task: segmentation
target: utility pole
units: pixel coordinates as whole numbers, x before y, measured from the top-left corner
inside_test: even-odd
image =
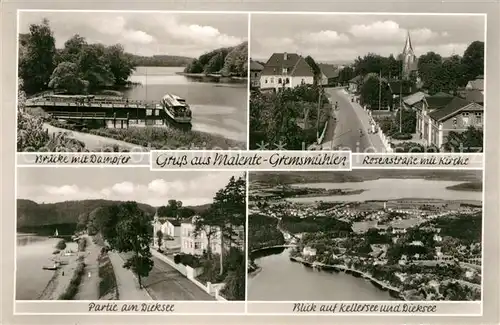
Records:
[[[317,140],[319,140],[320,126],[319,128],[320,112],[322,100],[322,88],[320,84],[319,86],[319,96],[318,100],[317,117],[317,136]]]
[[[381,97],[382,83],[382,79],[381,81],[382,77],[381,70],[379,72],[379,105],[378,110],[382,109],[381,108]]]
[[[402,82],[403,84],[402,71],[401,73],[400,82],[400,86],[399,103],[399,111],[400,115],[399,122],[399,132],[402,133],[402,116],[403,112],[402,101]]]

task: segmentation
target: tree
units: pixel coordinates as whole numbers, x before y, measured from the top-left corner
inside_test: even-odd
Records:
[[[399,110],[397,111],[394,124],[397,125],[397,131],[406,134],[412,134],[416,132],[416,122],[417,120],[416,115],[416,111],[412,110],[402,109],[404,110]],[[401,126],[401,132],[399,129]],[[401,120],[401,124],[400,126],[400,122]],[[400,117],[401,114],[401,119]]]
[[[445,150],[455,152],[482,152],[483,146],[483,130],[470,126],[465,132],[459,133],[454,131],[450,131],[446,137],[446,141],[444,145]]]
[[[42,24],[32,24],[29,28],[30,32],[23,50],[23,54],[19,63],[19,76],[23,81],[23,90],[30,94],[47,89],[50,77],[54,68],[54,60],[56,51],[55,44],[55,39],[51,30],[47,19],[43,19]]]
[[[314,83],[315,85],[319,84],[320,79],[321,75],[321,70],[315,61],[311,56],[307,56],[305,59],[305,60],[311,68],[313,73],[314,73]]]
[[[84,47],[79,57],[77,64],[82,78],[88,82],[88,87],[90,92],[94,91],[100,88],[112,85],[116,81],[106,61],[105,54],[105,46],[98,44],[92,44]]]
[[[56,89],[62,89],[66,90],[70,94],[77,94],[84,93],[89,83],[81,78],[79,76],[78,66],[74,63],[68,62],[61,62],[56,68],[53,72],[51,76],[50,81],[48,87]]]
[[[339,83],[342,85],[346,85],[354,76],[354,70],[352,67],[348,66],[340,70],[339,75]]]
[[[109,233],[104,237],[109,243],[111,248],[121,252],[131,252],[133,255],[125,261],[124,267],[132,270],[137,275],[140,288],[142,288],[142,277],[148,276],[154,265],[149,245],[151,244],[153,228],[150,219],[138,206],[136,202],[126,202],[113,206],[112,212],[117,213],[113,216],[119,220],[115,225],[116,230],[112,238]]]
[[[380,81],[378,76],[369,76],[363,84],[360,91],[360,97],[362,105],[368,105],[372,109],[382,109],[385,103],[389,103],[391,100],[391,96],[390,91],[386,82]],[[380,101],[380,107],[379,107],[379,99]],[[379,96],[380,92],[382,94]],[[379,83],[382,82],[382,85]]]
[[[118,44],[106,48],[105,53],[105,57],[104,59],[109,70],[114,78],[115,84],[120,85],[125,85],[128,79],[134,70],[134,66],[132,62],[129,57],[125,55],[124,49],[122,45]]]
[[[159,229],[156,233],[157,239],[157,244],[160,249],[161,249],[162,245],[163,237],[163,232],[160,230]]]
[[[79,34],[75,34],[74,36],[69,39],[65,42],[64,47],[57,56],[57,63],[66,62],[64,61],[75,63],[78,61],[79,57],[87,43],[84,37],[80,36]]]
[[[207,74],[216,73],[220,72],[224,65],[224,60],[225,58],[223,52],[219,52],[216,54],[209,60],[204,69],[204,73]]]
[[[467,81],[475,79],[478,76],[484,74],[484,42],[478,41],[473,41],[467,48],[464,53],[463,57],[462,62],[464,66],[464,74]]]

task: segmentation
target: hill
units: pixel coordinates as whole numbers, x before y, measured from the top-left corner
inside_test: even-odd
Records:
[[[55,203],[39,204],[33,201],[24,199],[17,199],[17,229],[22,229],[34,227],[41,227],[50,225],[71,224],[77,224],[80,214],[88,214],[100,207],[108,206],[114,204],[119,203],[119,201],[103,200],[93,200],[71,201],[59,202]],[[139,207],[147,213],[153,215],[156,209],[150,205],[138,203]]]
[[[244,42],[234,47],[221,48],[211,51],[202,55],[198,58],[193,60],[186,68],[184,72],[188,73],[203,74],[220,74],[223,76],[231,76],[246,77],[248,69],[248,42]]]
[[[258,182],[270,184],[313,183],[331,182],[335,183],[352,182],[360,182],[370,180],[374,180],[382,178],[417,178],[452,181],[475,182],[482,182],[482,172],[473,170],[468,171],[440,170],[397,170],[393,169],[389,170],[380,169],[378,170],[361,170],[345,172],[264,172],[250,173],[249,177],[251,182]]]

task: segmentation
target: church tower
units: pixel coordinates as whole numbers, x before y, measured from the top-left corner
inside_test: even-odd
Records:
[[[409,79],[412,72],[417,71],[417,58],[414,52],[409,31],[408,30],[406,40],[402,54],[402,75],[403,79]]]

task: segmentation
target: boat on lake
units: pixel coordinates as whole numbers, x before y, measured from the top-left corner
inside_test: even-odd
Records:
[[[192,112],[190,108],[185,99],[176,95],[171,94],[167,94],[161,99],[160,105],[164,110],[167,115],[173,120],[178,123],[182,123],[186,124],[191,122],[192,118]]]
[[[56,228],[53,236],[48,237],[51,238],[58,238],[59,236],[59,234],[57,228]]]

